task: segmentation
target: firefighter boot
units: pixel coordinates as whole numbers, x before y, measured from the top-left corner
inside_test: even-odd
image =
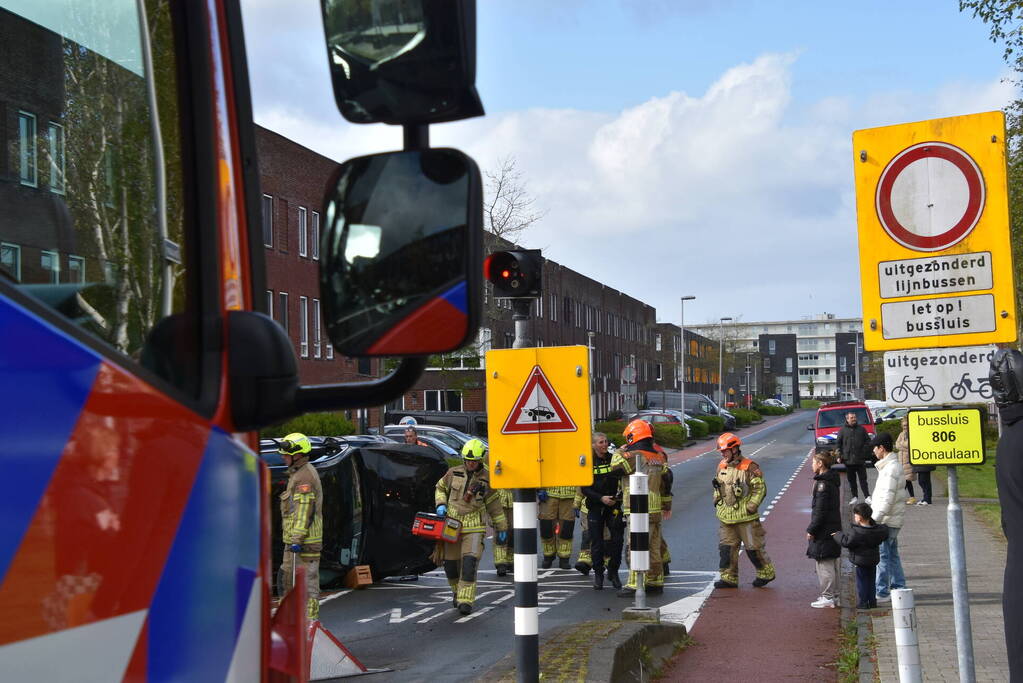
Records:
[[[604,585],[604,572],[602,568],[594,570],[593,585],[594,590],[602,590]]]
[[[559,568],[568,570],[572,568],[570,558],[572,551],[572,542],[575,520],[562,520],[559,525],[557,543],[556,541],[557,554],[559,558]]]
[[[752,583],[753,587],[763,587],[776,578],[775,568],[770,562],[763,550],[751,550],[747,554],[757,570],[756,577]]]
[[[726,544],[719,544],[719,561],[720,579],[715,582],[715,588],[738,588],[738,546],[734,546]]]
[[[541,566],[545,569],[551,568],[555,559],[553,555],[547,556],[549,555],[544,555]]]

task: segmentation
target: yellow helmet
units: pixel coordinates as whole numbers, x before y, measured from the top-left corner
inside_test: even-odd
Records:
[[[278,453],[295,456],[303,454],[308,454],[311,450],[311,445],[308,437],[301,433],[290,433],[282,440],[278,442]]]
[[[481,440],[473,438],[466,442],[462,447],[461,454],[464,460],[482,461],[487,448]]]

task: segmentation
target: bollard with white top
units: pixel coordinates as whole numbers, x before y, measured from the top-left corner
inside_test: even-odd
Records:
[[[894,625],[900,683],[922,683],[922,676],[914,597],[912,588],[892,589],[891,594],[892,613]]]
[[[648,490],[649,484],[647,475],[638,470],[642,465],[642,455],[637,453],[637,472],[629,476],[630,508],[630,567],[637,575],[635,602],[635,609],[645,609],[645,584],[646,572],[650,569],[649,554],[649,531]]]

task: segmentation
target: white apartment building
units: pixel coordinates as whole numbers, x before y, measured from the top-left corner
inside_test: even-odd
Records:
[[[862,352],[862,318],[839,318],[830,313],[822,313],[795,320],[751,322],[741,320],[729,321],[718,324],[687,325],[687,328],[709,338],[720,340],[723,334],[727,355],[730,349],[736,352],[759,351],[759,338],[761,334],[778,335],[795,334],[796,342],[799,392],[802,397],[810,397],[809,385],[813,384],[812,396],[835,396],[841,391],[854,390],[854,358]],[[856,349],[851,348],[852,340],[856,339]],[[851,333],[856,337],[845,336]]]

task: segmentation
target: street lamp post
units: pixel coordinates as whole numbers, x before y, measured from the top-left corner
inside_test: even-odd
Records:
[[[854,358],[855,380],[856,390],[855,394],[857,398],[861,398],[859,362],[859,345],[858,334],[857,337],[857,341],[852,342],[848,342],[848,345],[854,346]]]
[[[719,375],[718,398],[718,402],[720,406],[724,406],[723,383],[723,343],[724,339],[723,330],[723,322],[732,320],[732,317],[722,317],[719,321]]]
[[[686,300],[694,300],[696,297],[692,295],[686,295],[681,297],[680,306],[681,304],[680,319],[680,342],[679,347],[680,359],[679,364],[680,386],[680,407],[684,419],[685,413],[685,373],[684,369],[685,365],[684,361],[685,349],[684,326],[684,305]]]

